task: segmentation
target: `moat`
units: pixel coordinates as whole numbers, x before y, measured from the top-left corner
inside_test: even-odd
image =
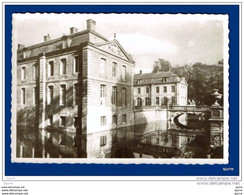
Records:
[[[102,140],[98,135],[87,135],[87,139],[92,139],[93,146],[87,145],[84,138],[81,144],[86,150],[90,150],[93,156],[97,158],[223,158],[223,151],[222,147],[218,147],[214,150],[210,148],[210,125],[209,120],[210,116],[210,112],[201,112],[197,113],[176,113],[171,116],[166,117],[167,120],[161,120],[147,121],[146,123],[140,122],[129,128],[123,128],[108,130],[106,140]],[[43,158],[77,158],[77,145],[75,141],[75,136],[71,133],[67,132],[60,135],[58,131],[53,131],[49,129],[45,131],[45,135],[39,131],[39,134],[35,134],[32,128],[19,127],[18,136],[18,145],[17,149],[19,156],[28,158],[32,157]],[[149,120],[150,115],[154,118],[164,118],[165,111],[155,111],[151,111],[147,117],[145,110],[143,113],[143,117],[139,114],[134,115],[138,117],[136,121],[142,121]],[[84,152],[82,158],[89,158]],[[34,155],[38,152],[34,150],[39,150],[39,156]],[[96,145],[98,149],[93,149]]]
[[[151,124],[154,130],[143,135],[135,137],[134,154],[136,158],[207,158],[209,153],[209,125],[207,120],[205,116],[192,114],[181,114],[175,117],[174,117],[173,121],[158,121]]]

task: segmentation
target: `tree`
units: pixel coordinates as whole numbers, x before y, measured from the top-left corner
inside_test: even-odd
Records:
[[[213,101],[211,94],[213,93],[213,89],[219,89],[219,93],[223,94],[223,60],[221,60],[215,65],[209,65],[203,64],[199,62],[192,65],[184,64],[186,65],[182,66],[177,65],[173,67],[172,68],[170,64],[171,70],[171,71],[180,77],[184,77],[186,80],[188,84],[188,99],[193,100],[195,101],[197,105],[210,105],[214,102]],[[160,63],[159,59],[158,61],[155,61],[155,65],[159,65],[154,67],[153,72],[157,72],[155,71],[160,70],[167,68],[169,63],[161,63],[166,61],[165,60]],[[223,99],[222,98],[219,102],[221,106],[223,103]],[[161,67],[166,67],[164,68]]]
[[[172,67],[169,61],[165,60],[166,59],[159,58],[158,60],[154,62],[153,71],[153,73],[155,73],[159,71],[169,71]]]

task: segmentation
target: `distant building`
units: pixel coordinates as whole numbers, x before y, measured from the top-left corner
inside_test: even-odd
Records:
[[[133,114],[132,108],[133,92],[133,74],[134,63],[129,56],[116,39],[110,41],[96,32],[96,22],[92,20],[87,20],[87,29],[80,32],[74,27],[70,28],[70,34],[52,40],[49,35],[44,36],[44,42],[34,45],[26,47],[19,44],[17,54],[17,157],[87,157],[124,157],[129,152],[128,143],[132,136]]]
[[[155,106],[166,105],[187,106],[187,100],[188,86],[185,78],[180,77],[173,73],[169,71],[165,72],[149,73],[144,73],[140,72],[140,74],[134,74],[134,106]]]

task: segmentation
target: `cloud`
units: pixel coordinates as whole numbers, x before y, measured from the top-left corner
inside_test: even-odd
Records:
[[[161,54],[167,52],[167,55],[170,55],[174,54],[178,52],[178,47],[166,40],[162,40],[143,34],[119,34],[117,37],[118,41],[122,44],[125,49],[133,55],[140,55]]]
[[[194,46],[195,44],[191,39],[189,42],[188,40],[187,46],[190,47]]]

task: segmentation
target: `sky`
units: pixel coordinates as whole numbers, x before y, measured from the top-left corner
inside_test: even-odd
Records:
[[[144,72],[151,72],[154,63],[159,57],[169,61],[173,65],[193,64],[199,62],[206,64],[215,64],[223,58],[223,53],[224,38],[227,34],[224,34],[223,21],[221,16],[208,15],[174,14],[15,14],[13,24],[14,40],[16,44],[23,44],[27,46],[43,42],[43,36],[49,34],[53,40],[65,34],[69,34],[70,27],[76,27],[79,31],[86,30],[86,20],[89,19],[96,21],[96,31],[111,41],[116,33],[116,38],[125,50],[132,55],[136,63],[135,68],[135,72],[139,72],[140,69]]]

